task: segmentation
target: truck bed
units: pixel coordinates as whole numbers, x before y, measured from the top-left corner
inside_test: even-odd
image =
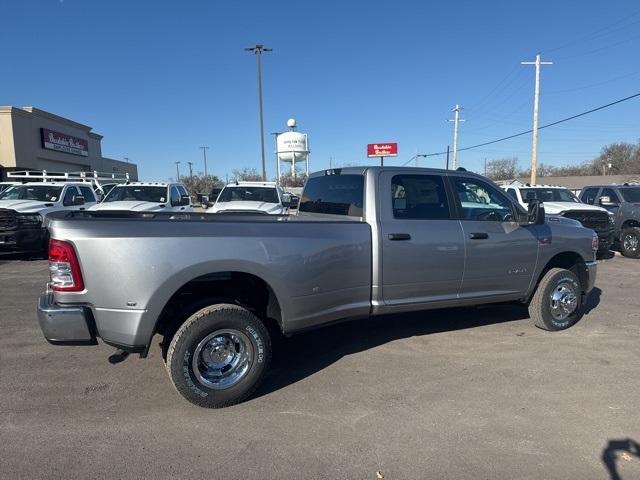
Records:
[[[92,309],[99,335],[106,341],[133,346],[145,345],[163,308],[175,292],[188,282],[220,272],[238,272],[253,275],[267,283],[277,298],[281,311],[281,326],[286,333],[339,319],[369,315],[371,304],[372,239],[370,227],[367,223],[349,218],[310,216],[227,215],[196,213],[60,212],[47,217],[51,238],[72,241],[78,254],[85,283],[85,291],[77,293],[55,293],[57,303],[83,303]]]

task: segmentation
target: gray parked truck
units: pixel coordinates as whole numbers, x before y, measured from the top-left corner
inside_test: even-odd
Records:
[[[630,258],[640,258],[640,183],[626,183],[619,185],[586,186],[581,192],[580,197],[583,202],[594,205],[598,205],[608,210],[613,216],[615,228],[615,238],[619,244],[620,250],[623,255]]]
[[[286,335],[342,320],[427,309],[517,301],[527,304],[534,324],[546,330],[562,330],[579,320],[584,299],[595,283],[597,235],[568,218],[549,217],[546,222],[540,202],[530,203],[528,212],[489,180],[469,172],[409,168],[359,168],[331,169],[313,174],[306,183],[297,215],[288,216],[90,212],[57,213],[50,216],[50,281],[37,306],[40,324],[46,338],[53,344],[97,344],[97,338],[119,349],[116,359],[133,352],[146,356],[155,333],[161,335],[167,370],[176,389],[189,401],[204,407],[223,407],[243,400],[253,393],[268,368],[272,346],[268,326],[272,322]]]

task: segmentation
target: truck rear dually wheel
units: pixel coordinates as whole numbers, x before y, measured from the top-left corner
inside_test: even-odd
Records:
[[[529,304],[529,312],[531,320],[539,328],[552,331],[562,330],[568,328],[577,322],[581,315],[581,308],[582,290],[577,276],[570,270],[559,268],[551,268],[542,278]]]
[[[255,315],[246,309],[233,304],[218,304],[203,308],[190,316],[174,335],[168,349],[166,367],[173,384],[180,394],[193,404],[209,408],[221,408],[238,403],[246,399],[255,391],[267,370],[271,355],[271,343],[266,327]]]

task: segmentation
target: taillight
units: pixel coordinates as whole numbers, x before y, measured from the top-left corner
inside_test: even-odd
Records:
[[[72,243],[51,239],[49,243],[48,255],[51,285],[51,289],[55,291],[68,292],[76,292],[84,290],[84,284],[78,260]]]

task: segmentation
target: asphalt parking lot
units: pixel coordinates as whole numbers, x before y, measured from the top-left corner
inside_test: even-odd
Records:
[[[282,341],[273,370],[254,399],[224,410],[204,410],[190,405],[177,394],[166,375],[156,337],[150,358],[143,360],[133,357],[116,366],[107,363],[112,347],[54,347],[45,342],[34,315],[35,300],[47,278],[46,261],[0,257],[0,478],[241,478],[379,478],[377,471],[387,479],[432,478],[478,478],[563,479],[640,478],[640,262],[616,256],[601,263],[597,283],[583,319],[571,329],[557,333],[544,332],[530,325],[525,308],[510,305],[435,311],[342,324]]]

